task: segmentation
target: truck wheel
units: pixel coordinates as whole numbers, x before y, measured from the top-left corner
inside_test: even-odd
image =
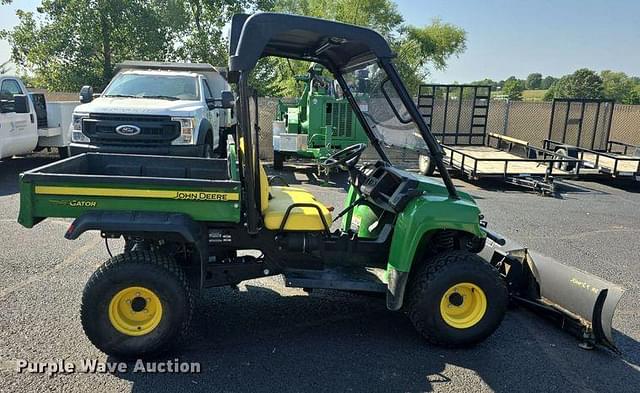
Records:
[[[283,170],[284,156],[281,152],[278,151],[274,151],[273,169],[278,170]]]
[[[417,331],[433,344],[448,347],[458,347],[469,346],[480,342],[492,334],[502,321],[508,305],[508,293],[504,281],[494,267],[475,254],[465,251],[450,251],[436,256],[422,266],[416,271],[409,288],[407,308],[409,317]]]
[[[57,148],[58,154],[61,159],[64,159],[70,157],[70,147],[68,146],[64,147],[59,147]]]
[[[184,272],[170,256],[135,251],[118,255],[106,261],[91,277],[85,287],[82,298],[81,311],[81,321],[85,332],[91,342],[99,349],[107,354],[123,358],[143,357],[159,353],[167,349],[187,333],[193,309],[193,295]]]
[[[435,168],[435,164],[429,155],[420,155],[418,159],[419,171],[422,175],[426,176],[430,176],[434,174]]]

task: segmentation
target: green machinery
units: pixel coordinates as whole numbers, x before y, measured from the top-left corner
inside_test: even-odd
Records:
[[[301,97],[292,101],[279,100],[277,109],[276,120],[273,125],[274,169],[282,169],[283,163],[287,158],[303,158],[312,159],[318,162],[332,153],[357,143],[367,143],[367,138],[347,99],[343,97],[341,90],[334,80],[323,76],[324,67],[316,63],[312,63],[305,75],[296,76],[296,80],[304,83],[304,89]],[[353,88],[353,94],[360,99],[366,100],[368,81],[368,70],[358,70]],[[366,105],[361,105],[361,110],[367,111]]]
[[[490,231],[473,198],[453,185],[439,148],[397,72],[389,44],[376,32],[360,27],[294,15],[263,13],[251,16],[235,15],[231,24],[229,80],[237,86],[238,98],[222,93],[220,108],[234,107],[239,118],[235,141],[229,140],[226,159],[87,153],[28,171],[20,176],[20,224],[30,228],[49,217],[74,217],[64,237],[74,240],[87,231],[99,231],[104,240],[125,237],[125,252],[113,256],[92,274],[83,291],[80,318],[86,335],[96,347],[115,357],[153,356],[179,343],[188,333],[197,291],[207,287],[234,286],[246,280],[282,274],[285,286],[381,293],[388,310],[405,312],[418,332],[434,344],[457,347],[473,345],[487,338],[500,324],[510,302],[527,306],[547,316],[580,338],[584,347],[599,343],[614,350],[611,321],[622,289],[599,278],[534,253]],[[369,140],[368,144],[358,143],[332,153],[320,163],[327,171],[337,167],[348,172],[348,192],[343,209],[336,213],[305,188],[272,185],[259,158],[258,102],[248,81],[260,57],[273,56],[318,62],[331,71]],[[406,136],[419,135],[437,166],[440,179],[422,176],[395,167],[383,148],[383,142],[405,141],[393,120],[407,125]],[[365,102],[353,92],[365,65],[372,74],[369,99]],[[380,156],[377,162],[357,164],[368,145]],[[331,224],[342,218],[342,226],[332,229]],[[270,312],[251,308],[250,313]]]

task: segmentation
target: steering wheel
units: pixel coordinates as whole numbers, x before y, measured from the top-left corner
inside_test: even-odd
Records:
[[[347,147],[334,153],[330,156],[325,159],[320,165],[328,169],[338,166],[339,167],[346,170],[353,168],[358,161],[361,155],[367,147],[365,143],[359,143]]]

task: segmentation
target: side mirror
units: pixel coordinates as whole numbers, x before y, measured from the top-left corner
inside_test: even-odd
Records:
[[[235,98],[232,92],[226,90],[221,92],[221,98],[217,99],[218,98],[210,98],[206,100],[208,108],[211,110],[216,109],[228,109],[233,108],[234,104]]]
[[[235,98],[232,92],[230,91],[222,91],[221,94],[221,107],[227,109],[233,108],[234,104]]]
[[[86,85],[81,88],[79,96],[80,103],[88,103],[92,101],[93,99],[93,88],[90,86]]]
[[[15,113],[25,114],[26,113],[30,113],[29,99],[27,95],[15,95],[14,98],[14,108]]]

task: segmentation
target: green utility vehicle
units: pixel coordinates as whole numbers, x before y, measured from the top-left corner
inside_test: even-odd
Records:
[[[334,79],[323,76],[324,67],[316,63],[312,63],[306,75],[297,76],[295,79],[304,83],[304,89],[301,97],[293,101],[280,100],[277,107],[276,120],[273,124],[274,169],[282,169],[283,162],[289,158],[302,158],[311,159],[318,163],[336,151],[358,143],[367,143],[368,139],[349,102]],[[354,73],[355,80],[350,85],[353,95],[358,101],[362,112],[366,113],[368,109],[366,93],[369,81],[367,69],[361,69]]]
[[[623,290],[600,279],[527,251],[490,232],[472,197],[455,189],[442,160],[442,153],[397,74],[389,44],[378,34],[370,29],[300,16],[265,13],[233,16],[230,43],[229,77],[238,89],[234,105],[239,124],[235,141],[229,139],[227,159],[190,158],[87,153],[21,174],[20,223],[29,228],[48,217],[75,217],[64,237],[74,240],[88,230],[98,230],[105,239],[125,237],[125,252],[109,259],[91,276],[82,295],[81,320],[87,336],[101,351],[121,357],[147,356],[165,349],[188,331],[196,290],[207,287],[235,285],[245,280],[282,274],[286,286],[384,293],[388,310],[404,310],[419,332],[429,341],[444,346],[468,346],[483,340],[499,326],[510,299],[544,313],[579,336],[585,346],[601,343],[612,348],[611,317]],[[348,171],[350,187],[343,211],[336,215],[304,188],[271,185],[259,158],[257,99],[250,94],[249,77],[260,57],[277,56],[320,63],[332,73],[380,160],[358,165],[366,144],[354,144],[332,154],[322,162],[326,168],[339,166]],[[441,181],[394,168],[381,144],[406,143],[417,134],[428,148],[442,177]],[[368,87],[369,113],[365,116],[348,82],[360,69],[369,68],[373,80]],[[232,102],[225,93],[218,104],[227,108]],[[331,223],[342,218],[340,229],[332,230]]]

